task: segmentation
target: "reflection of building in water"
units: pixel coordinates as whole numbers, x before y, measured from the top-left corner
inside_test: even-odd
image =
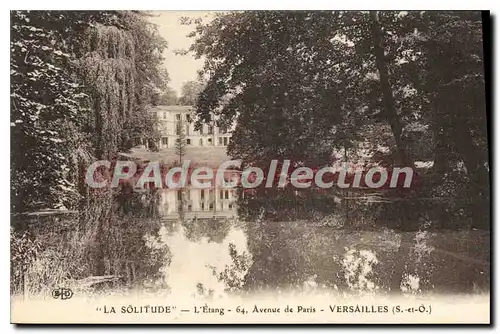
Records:
[[[185,219],[198,218],[231,218],[236,216],[237,212],[236,204],[237,196],[237,189],[227,189],[218,187],[206,189],[202,189],[191,187],[181,189],[165,189],[161,190],[160,211],[164,218],[171,219],[175,219],[179,217],[180,205],[182,201],[182,197],[184,197],[183,211]]]
[[[187,146],[193,146],[197,147],[204,146],[227,146],[231,137],[231,128],[218,127],[214,124],[204,124],[200,130],[194,130],[194,109],[190,106],[157,106],[150,110],[155,114],[159,122],[159,129],[161,134],[161,138],[158,144],[158,148],[162,149],[175,147],[176,140],[181,131],[182,126],[186,139]]]

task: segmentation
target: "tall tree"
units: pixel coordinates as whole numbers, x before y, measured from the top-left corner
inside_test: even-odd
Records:
[[[182,164],[182,160],[184,156],[186,153],[187,143],[186,136],[183,123],[181,119],[176,125],[176,129],[177,137],[175,143],[174,150],[175,154],[179,157],[179,164]]]
[[[212,74],[197,103],[200,120],[206,122],[210,121],[210,113],[215,111],[219,125],[230,124],[237,118],[237,124],[229,150],[230,155],[243,159],[245,165],[272,158],[286,157],[299,161],[308,161],[316,163],[327,163],[335,142],[334,138],[342,133],[342,115],[350,109],[355,114],[362,105],[353,99],[346,104],[341,97],[346,91],[340,80],[336,80],[337,75],[350,79],[353,87],[357,85],[356,74],[345,71],[341,60],[351,56],[352,51],[345,44],[335,39],[335,15],[328,12],[246,12],[220,15],[207,26],[199,26],[194,34],[197,39],[191,50],[207,59],[204,71]],[[326,42],[319,47],[315,44],[320,39]]]
[[[109,157],[134,145],[140,139],[157,137],[153,120],[147,110],[155,91],[166,87],[167,73],[161,69],[162,62],[161,53],[167,45],[144,14],[138,12],[94,11],[12,11],[11,67],[12,89],[11,95],[12,161],[11,167],[14,178],[12,183],[13,209],[20,212],[27,208],[54,207],[75,207],[86,190],[78,187],[85,167],[95,158]]]
[[[393,90],[389,80],[389,75],[386,60],[383,36],[377,11],[371,11],[370,13],[372,37],[373,39],[373,51],[379,76],[385,115],[394,135],[396,144],[402,161],[405,166],[414,166],[408,156],[406,145],[402,137],[403,126],[395,106]]]
[[[160,105],[176,105],[179,103],[179,99],[175,90],[170,87],[167,87],[164,91],[158,94],[158,96],[157,100],[155,104]]]
[[[69,222],[75,230],[76,238],[83,238],[78,231],[90,238],[83,249],[73,248],[70,252],[79,260],[86,260],[78,275],[129,274],[149,268],[130,263],[130,260],[109,247],[113,240],[127,240],[143,254],[145,247],[144,233],[154,233],[157,225],[147,224],[149,231],[132,223],[130,217],[120,220],[126,213],[116,211],[118,197],[123,196],[124,188],[92,192],[87,186],[84,178],[88,165],[97,159],[113,159],[119,151],[129,149],[138,138],[150,138],[155,136],[155,124],[147,110],[156,92],[165,89],[168,78],[161,55],[166,43],[159,35],[155,26],[150,23],[146,14],[134,11],[12,11],[11,16],[12,23],[11,56],[11,118],[12,140],[11,160],[12,184],[12,212],[20,212],[50,207],[81,209],[78,218]],[[140,201],[141,197],[128,193],[130,201]],[[155,202],[153,193],[147,202],[152,206]],[[117,219],[122,227],[116,231]],[[115,266],[110,266],[110,259],[114,259]]]
[[[184,83],[181,89],[181,95],[179,99],[179,104],[182,105],[196,105],[200,92],[203,90],[203,83],[196,81],[189,81],[185,83]]]
[[[77,184],[77,169],[74,162],[78,156],[86,156],[88,147],[84,131],[85,119],[88,114],[88,97],[83,91],[82,81],[73,75],[76,69],[74,65],[75,55],[75,31],[81,31],[89,21],[106,20],[109,16],[104,14],[100,16],[93,12],[21,11],[11,11],[11,169],[12,211],[17,212],[49,207],[66,208],[76,205],[79,199]],[[63,21],[73,29],[66,29],[59,23]]]
[[[380,220],[399,230],[409,231],[421,228],[421,223],[431,218],[434,227],[445,227],[443,216],[460,218],[488,212],[486,199],[488,170],[484,101],[484,77],[482,71],[481,23],[479,13],[465,12],[261,12],[222,13],[208,24],[198,24],[191,35],[196,40],[190,49],[199,57],[205,57],[204,73],[210,77],[196,104],[199,122],[211,122],[210,114],[214,111],[220,124],[237,122],[228,151],[231,156],[242,159],[244,166],[259,164],[268,165],[271,159],[290,158],[296,165],[305,164],[318,166],[328,164],[334,150],[353,149],[365,143],[372,152],[380,145],[388,147],[400,159],[393,159],[392,165],[402,164],[414,167],[413,160],[435,160],[439,183],[430,187],[425,174],[423,185],[404,194],[404,199],[381,210]],[[399,252],[402,261],[395,266],[393,289],[399,290],[405,263],[411,244],[403,238]],[[246,209],[257,209],[273,205],[267,192],[254,206],[249,202],[251,195],[245,195]],[[419,201],[420,197],[436,199],[432,205]],[[488,218],[481,216],[477,225],[487,224]],[[400,197],[402,193],[394,191],[387,194]],[[433,213],[442,209],[442,216]],[[459,177],[465,177],[466,182],[460,182]]]

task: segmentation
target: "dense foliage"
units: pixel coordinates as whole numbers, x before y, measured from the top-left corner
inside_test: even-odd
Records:
[[[196,39],[190,50],[197,56],[206,59],[203,73],[209,78],[197,101],[197,112],[201,122],[210,122],[210,113],[215,110],[219,125],[237,123],[228,151],[231,156],[243,159],[244,165],[268,165],[271,159],[291,159],[297,163],[315,166],[327,165],[337,158],[331,152],[341,152],[344,159],[355,159],[362,143],[373,155],[381,146],[389,148],[393,165],[413,166],[415,161],[434,162],[433,168],[423,171],[425,180],[410,198],[413,203],[424,197],[437,198],[431,206],[437,211],[444,210],[449,219],[464,215],[470,220],[468,225],[484,228],[489,226],[488,208],[489,192],[485,97],[481,19],[480,12],[343,12],[339,11],[291,12],[269,12],[253,11],[218,14],[210,23],[196,22],[192,36]],[[414,207],[410,212],[419,212],[426,204]],[[444,198],[447,203],[445,209],[439,204]]]
[[[154,120],[148,115],[146,107],[151,104],[154,94],[166,87],[168,76],[162,65],[161,53],[167,45],[144,14],[133,12],[95,12],[45,11],[35,12],[13,11],[11,15],[12,27],[11,52],[11,118],[12,140],[11,160],[12,176],[12,209],[16,212],[39,208],[56,207],[74,208],[78,203],[81,193],[78,177],[86,163],[96,158],[111,157],[120,151],[128,149],[139,141],[155,138]]]
[[[31,288],[35,291],[45,284],[50,285],[44,278],[55,280],[85,277],[91,275],[117,275],[127,283],[136,282],[158,272],[158,264],[162,265],[164,252],[148,248],[143,235],[157,236],[160,225],[156,219],[156,193],[139,194],[124,188],[99,192],[91,191],[84,182],[85,168],[98,159],[115,159],[117,154],[145,141],[157,139],[155,120],[148,111],[158,94],[166,88],[169,76],[163,66],[162,52],[167,45],[145,13],[126,11],[11,11],[11,175],[12,207],[14,231],[11,236],[14,245],[13,268],[15,272],[13,289],[19,289],[20,280],[15,277],[31,276],[35,283]],[[60,219],[56,217],[40,218],[45,224],[41,227],[24,213],[51,208],[77,210],[78,214]],[[19,250],[35,238],[40,249],[36,252],[23,252],[31,258],[18,261]],[[46,276],[35,268],[54,271]],[[65,242],[54,242],[61,237]]]

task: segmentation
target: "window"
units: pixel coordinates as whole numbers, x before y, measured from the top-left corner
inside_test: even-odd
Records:
[[[233,205],[231,204],[229,204],[229,209],[232,210],[233,209]]]
[[[205,209],[205,203],[201,203],[201,210],[204,211]]]
[[[223,144],[223,138],[221,137],[219,137],[219,146],[222,146]]]
[[[188,206],[188,211],[191,212],[192,210],[192,206],[190,203]]]
[[[181,119],[181,114],[176,114],[176,120],[180,121]]]
[[[224,146],[227,146],[228,144],[228,140],[229,142],[228,137],[224,137]]]
[[[189,123],[193,122],[192,121],[191,115],[190,114],[186,114],[186,121]]]
[[[180,135],[181,133],[181,124],[177,124],[176,127],[176,135]]]
[[[168,146],[168,137],[162,137],[161,142],[163,146]]]
[[[200,138],[199,143],[200,146],[203,146],[203,140],[204,139]]]
[[[190,135],[190,128],[189,124],[186,124],[186,135]]]
[[[229,199],[229,190],[225,190],[225,199]]]
[[[167,112],[163,112],[163,119],[165,119],[166,121],[167,117]]]
[[[226,173],[224,175],[224,181],[227,182],[232,181],[233,175],[234,177],[234,174]]]
[[[208,138],[208,144],[211,145],[212,145],[212,138]]]
[[[210,203],[209,208],[211,210],[213,210],[213,203]]]
[[[220,199],[223,199],[224,195],[223,197],[224,191],[222,190],[220,190]]]
[[[177,198],[180,202],[182,199],[182,191],[180,190],[178,191],[177,192]]]
[[[186,141],[187,145],[191,145],[191,139],[186,139]]]
[[[208,134],[213,134],[213,126],[209,126],[208,129]]]
[[[202,188],[201,193],[201,200],[204,200],[204,191]]]

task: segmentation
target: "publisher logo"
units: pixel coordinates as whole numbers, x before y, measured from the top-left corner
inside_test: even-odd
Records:
[[[52,291],[52,297],[55,299],[59,299],[64,300],[72,298],[73,294],[73,293],[71,289],[63,288],[57,288],[53,290]]]

